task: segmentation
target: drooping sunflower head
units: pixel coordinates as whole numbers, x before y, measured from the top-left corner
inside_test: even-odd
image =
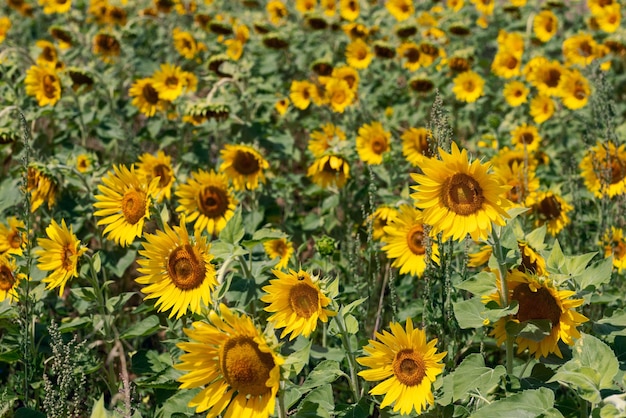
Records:
[[[618,147],[612,142],[598,141],[596,145],[587,151],[580,164],[581,174],[584,180],[585,185],[596,197],[601,198],[605,196],[612,197],[626,193],[626,145],[623,144]]]
[[[383,155],[391,150],[390,141],[391,143],[391,133],[385,130],[380,122],[373,122],[370,124],[365,124],[360,127],[358,131],[358,135],[356,139],[356,144],[357,152],[361,160],[367,164],[376,165],[381,164],[383,160]]]
[[[489,171],[491,163],[482,163],[478,160],[470,161],[466,150],[460,151],[457,145],[453,142],[451,154],[439,148],[440,159],[425,159],[419,164],[424,174],[411,174],[411,177],[419,184],[411,187],[416,191],[411,196],[416,202],[416,206],[423,209],[424,223],[432,226],[431,234],[435,235],[442,231],[444,240],[451,238],[462,241],[468,233],[476,241],[486,238],[492,229],[492,224],[505,225],[506,211],[512,203],[505,197],[508,187],[502,184],[499,175]]]
[[[220,153],[223,161],[218,170],[225,173],[232,182],[234,186],[235,190],[254,190],[258,188],[260,183],[264,183],[265,179],[264,170],[269,169],[269,164],[255,148],[247,145],[233,145],[227,144],[224,149]]]
[[[198,170],[183,184],[179,186],[175,193],[179,200],[179,205],[175,211],[184,213],[187,222],[194,222],[194,230],[199,231],[205,230],[212,235],[217,235],[224,227],[230,218],[234,215],[234,211],[238,202],[234,196],[232,190],[228,185],[228,179],[225,174]]]
[[[327,153],[316,159],[307,171],[307,176],[311,178],[314,183],[323,188],[334,186],[340,188],[344,186],[350,176],[350,166],[347,160],[342,155],[330,153]]]
[[[613,265],[621,274],[626,268],[626,242],[623,230],[612,226],[604,234],[600,243],[604,249],[604,258],[613,257]]]
[[[383,381],[370,390],[371,395],[384,395],[380,408],[394,404],[393,409],[395,413],[399,411],[403,414],[410,414],[414,409],[418,415],[434,403],[434,397],[432,393],[432,384],[443,371],[445,365],[439,362],[446,356],[447,352],[438,353],[436,347],[438,339],[427,341],[425,331],[418,329],[414,329],[411,318],[407,318],[405,329],[398,323],[393,323],[389,325],[391,332],[385,330],[381,333],[376,333],[376,340],[369,340],[369,345],[362,347],[367,356],[356,359],[358,363],[369,369],[357,373],[367,381]]]
[[[171,190],[175,180],[174,171],[172,165],[171,156],[166,155],[161,149],[156,156],[149,153],[145,153],[139,157],[139,161],[137,164],[137,173],[142,177],[144,182],[150,184],[154,179],[159,178],[157,185],[155,197],[159,203],[163,201],[171,199]]]
[[[206,411],[209,416],[250,416],[266,418],[274,412],[277,392],[280,384],[280,367],[285,361],[270,344],[248,316],[236,313],[221,303],[219,314],[212,310],[209,315],[210,323],[199,321],[193,323],[193,328],[183,330],[191,341],[177,344],[185,352],[180,358],[181,362],[173,367],[188,373],[179,378],[182,389],[202,387],[201,391],[189,402],[189,406],[195,408],[199,414]]]
[[[31,212],[35,212],[44,202],[47,203],[47,207],[50,208],[55,204],[58,191],[57,181],[46,170],[40,169],[34,166],[29,166],[27,172],[27,190],[31,195]]]
[[[97,187],[100,193],[95,196],[97,202],[93,204],[97,210],[94,215],[102,218],[98,221],[98,225],[106,225],[103,233],[109,239],[124,247],[130,245],[136,237],[142,236],[144,221],[150,217],[150,208],[152,204],[152,198],[156,195],[159,179],[155,178],[148,183],[143,181],[133,166],[129,168],[124,165],[117,165],[102,178],[102,183]]]
[[[270,304],[264,308],[273,314],[267,320],[275,323],[275,328],[284,328],[280,338],[283,338],[290,333],[290,341],[300,335],[307,337],[317,328],[318,321],[327,322],[330,316],[337,314],[328,308],[332,301],[319,278],[301,270],[297,272],[291,269],[287,274],[277,269],[272,272],[278,279],[271,280],[268,286],[263,287],[263,291],[267,293],[260,300]]]
[[[25,225],[24,221],[19,220],[15,217],[11,216],[6,219],[7,223],[0,223],[0,255],[22,255],[26,237],[23,231],[25,229]]]
[[[17,269],[17,266],[14,259],[6,254],[0,254],[0,302],[3,302],[7,298],[10,303],[18,300],[17,285],[18,287],[21,276],[16,273]]]

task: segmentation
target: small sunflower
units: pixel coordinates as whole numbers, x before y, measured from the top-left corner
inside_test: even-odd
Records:
[[[432,226],[431,234],[443,233],[442,239],[446,240],[451,237],[455,240],[463,240],[468,233],[476,241],[487,238],[487,234],[491,232],[493,223],[503,226],[508,215],[505,210],[511,206],[511,202],[505,197],[508,187],[501,184],[499,176],[488,171],[491,163],[482,163],[478,160],[470,161],[466,150],[460,151],[456,143],[452,143],[452,152],[448,153],[439,148],[440,159],[423,159],[420,166],[424,174],[410,174],[418,184],[411,187],[416,191],[411,196],[416,202],[417,207],[423,209],[424,223]]]
[[[623,144],[618,147],[612,142],[604,142],[598,141],[596,145],[587,151],[580,164],[581,174],[584,180],[585,185],[596,197],[600,198],[607,196],[611,198],[626,193],[626,145]]]
[[[336,13],[338,0],[321,0],[320,5],[325,15],[331,17],[335,16]]]
[[[602,12],[597,14],[595,18],[599,28],[604,32],[609,33],[614,33],[620,28],[621,20],[621,7],[619,3],[613,3],[602,8]]]
[[[491,66],[491,71],[498,76],[507,79],[518,76],[520,74],[521,62],[521,56],[519,56],[515,53],[508,50],[500,50],[495,56]]]
[[[278,258],[279,260],[275,267],[280,270],[287,268],[289,262],[291,258],[294,253],[294,249],[293,245],[286,237],[266,241],[263,243],[264,249],[269,258],[273,260],[274,259]]]
[[[540,41],[544,43],[549,41],[556,33],[558,29],[558,19],[554,13],[550,10],[544,10],[535,15],[533,22],[533,30],[535,35]]]
[[[270,0],[266,6],[266,10],[269,16],[270,22],[274,25],[280,25],[283,21],[284,18],[288,16],[288,12],[287,8],[283,2],[279,0]]]
[[[152,85],[157,92],[160,99],[169,101],[173,101],[179,97],[187,86],[187,80],[181,67],[167,63],[161,65],[159,70],[155,71],[152,77],[153,82]]]
[[[172,31],[172,35],[175,47],[179,54],[184,57],[188,59],[194,59],[198,53],[206,48],[202,43],[197,42],[191,33],[183,30],[179,28],[174,28]]]
[[[524,273],[536,276],[547,276],[546,260],[526,241],[517,239],[517,241],[522,263],[517,268]]]
[[[3,43],[9,30],[11,29],[12,25],[11,21],[8,17],[4,16],[0,17],[0,44]]]
[[[402,143],[402,153],[411,165],[416,166],[425,158],[431,158],[433,154],[430,148],[429,139],[431,136],[430,130],[423,128],[417,128],[411,127],[401,135]]]
[[[482,14],[484,16],[488,16],[492,15],[494,10],[495,4],[494,0],[470,0],[470,2],[474,4],[476,8],[476,10]]]
[[[555,111],[555,104],[552,98],[546,95],[541,94],[532,98],[530,102],[530,115],[532,116],[535,123],[540,124],[546,121],[552,117]]]
[[[413,16],[415,11],[414,6],[412,0],[388,0],[385,4],[386,8],[391,15],[399,21],[403,21],[408,19]]]
[[[316,101],[318,95],[316,86],[312,83],[308,81],[297,81],[293,80],[291,84],[290,91],[290,98],[293,105],[299,109],[303,110],[309,107],[312,101]]]
[[[552,97],[560,97],[563,78],[562,76],[566,70],[565,69],[562,64],[557,61],[552,61],[544,60],[541,65],[534,67],[528,76],[528,80],[538,89],[540,94]]]
[[[71,226],[68,228],[63,218],[60,226],[53,218],[50,225],[46,229],[47,238],[38,238],[37,243],[42,249],[34,251],[38,258],[38,268],[43,271],[47,271],[52,272],[42,281],[47,284],[47,289],[52,289],[59,288],[59,295],[62,295],[68,280],[79,275],[78,266],[78,262],[81,256],[87,251],[87,247],[83,247],[72,230]]]
[[[357,19],[360,13],[360,7],[359,0],[340,0],[340,16],[344,19],[352,22]]]
[[[92,49],[94,54],[99,56],[104,62],[109,63],[113,63],[121,53],[121,45],[115,36],[105,33],[99,33],[94,36]]]
[[[53,177],[41,170],[33,166],[29,166],[27,172],[27,191],[32,194],[30,198],[31,206],[31,212],[35,212],[45,201],[49,209],[55,204],[58,191],[58,187],[56,182]]]
[[[46,40],[38,40],[35,45],[42,50],[37,58],[36,64],[42,67],[47,67],[53,69],[58,69],[58,66],[62,66],[58,58],[58,53],[55,46],[50,42]]]
[[[535,226],[538,227],[545,224],[549,233],[554,236],[558,234],[563,228],[571,222],[568,213],[574,208],[560,196],[551,191],[540,191],[528,197],[526,205],[531,208],[531,213],[535,219]]]
[[[416,71],[422,66],[420,47],[413,42],[403,42],[398,48],[397,52],[398,56],[404,59],[403,67],[408,69],[410,71]]]
[[[618,273],[622,273],[626,268],[626,241],[624,238],[624,234],[623,230],[612,226],[610,229],[605,232],[600,243],[600,244],[604,249],[604,258],[613,257],[613,265],[618,271]]]
[[[234,185],[235,190],[254,190],[258,188],[260,183],[264,183],[265,179],[264,170],[269,169],[269,164],[257,150],[247,145],[233,145],[227,144],[220,152],[223,161],[218,171],[224,172]]]
[[[464,5],[465,1],[466,0],[446,0],[446,4],[447,8],[448,8],[455,12],[459,12]]]
[[[324,94],[332,110],[337,113],[343,113],[346,107],[350,106],[354,101],[355,96],[354,92],[346,81],[342,79],[331,78],[325,86]]]
[[[470,103],[474,102],[483,95],[484,91],[483,91],[485,82],[483,78],[475,72],[470,70],[456,76],[453,80],[453,86],[452,90],[458,100]]]
[[[179,200],[179,205],[176,209],[177,212],[183,212],[187,222],[195,222],[194,229],[200,231],[206,229],[209,234],[216,235],[222,230],[230,218],[234,215],[234,211],[238,203],[228,185],[228,177],[224,174],[199,170],[192,173],[191,178],[185,183],[179,186],[175,193]]]
[[[382,163],[383,159],[383,155],[391,150],[390,144],[391,138],[391,133],[385,130],[380,122],[373,122],[370,124],[363,124],[358,130],[358,135],[356,139],[356,146],[357,152],[361,160],[366,163],[372,165],[377,165]]]
[[[562,45],[563,53],[567,65],[578,65],[582,67],[585,67],[591,64],[597,58],[598,44],[590,33],[579,32],[571,36],[564,40]]]
[[[393,411],[409,415],[414,409],[418,415],[430,405],[434,404],[434,397],[432,391],[432,384],[443,371],[445,365],[439,362],[446,356],[447,352],[437,353],[436,347],[438,340],[434,339],[427,342],[425,331],[418,329],[414,329],[411,318],[407,318],[405,329],[398,323],[390,323],[390,332],[385,330],[381,333],[376,332],[376,337],[379,341],[369,340],[369,345],[362,348],[367,355],[356,359],[358,363],[370,369],[357,373],[367,381],[383,381],[370,390],[370,395],[385,395],[380,408],[394,404]]]
[[[491,333],[496,339],[498,344],[503,344],[507,337],[506,324],[510,321],[518,323],[536,320],[549,320],[550,332],[540,340],[532,339],[521,336],[516,336],[517,352],[520,353],[527,349],[536,358],[545,357],[553,353],[562,359],[562,355],[557,342],[562,341],[570,346],[574,344],[574,339],[581,337],[577,327],[589,319],[573,310],[584,303],[584,299],[572,299],[576,292],[568,290],[561,290],[548,278],[529,275],[519,270],[514,270],[506,274],[510,300],[517,301],[519,305],[518,312],[512,317],[502,317],[494,325],[494,329]],[[499,291],[483,298],[485,302],[494,301],[500,305],[500,287],[498,279],[497,284]]]
[[[346,81],[353,92],[356,93],[358,89],[360,79],[357,71],[353,68],[349,66],[343,65],[339,65],[341,66],[334,67],[331,74],[332,78],[339,79]]]
[[[346,62],[352,67],[356,69],[364,69],[368,67],[373,59],[374,55],[367,43],[361,39],[357,38],[347,45],[345,53],[346,58]]]
[[[511,133],[512,143],[516,148],[525,150],[528,152],[532,152],[536,151],[539,147],[542,139],[538,132],[537,127],[530,125],[524,123],[516,127]]]
[[[591,95],[591,90],[589,81],[578,70],[568,70],[563,76],[562,91],[562,103],[569,109],[576,110],[586,106]]]
[[[328,151],[346,140],[346,133],[340,128],[331,123],[327,123],[321,127],[321,130],[316,130],[310,133],[310,139],[307,147],[314,157],[318,158]]]
[[[60,14],[67,13],[71,8],[72,0],[39,0],[39,5],[43,6],[43,10],[44,14],[52,14],[56,13]]]
[[[75,164],[76,170],[82,174],[84,174],[88,172],[92,169],[93,165],[93,160],[92,156],[83,153],[76,156]]]
[[[6,254],[0,254],[0,303],[7,299],[11,303],[18,300],[19,296],[17,292],[17,288],[19,285],[20,280],[24,275],[20,274],[16,274],[17,266],[14,259]]]
[[[158,92],[154,86],[154,80],[150,77],[144,78],[135,81],[129,90],[129,95],[132,99],[131,104],[139,109],[141,113],[148,117],[151,117],[155,115],[157,111],[165,110],[167,106],[167,102],[161,99]]]
[[[188,372],[178,379],[181,383],[180,389],[189,389],[202,387],[201,391],[189,402],[188,406],[195,408],[197,413],[206,412],[208,416],[214,417],[223,413],[225,417],[244,417],[267,418],[274,413],[281,375],[280,367],[285,361],[270,344],[248,316],[235,313],[221,303],[219,314],[214,311],[209,312],[210,323],[199,321],[193,323],[193,328],[183,329],[190,341],[176,344],[185,353],[180,356],[181,363],[173,365],[175,369]]]
[[[161,149],[156,156],[149,153],[144,153],[139,157],[139,161],[136,165],[137,169],[137,174],[142,177],[145,183],[150,184],[155,178],[159,178],[156,188],[155,195],[156,200],[160,203],[164,200],[169,200],[171,197],[171,190],[175,180],[174,173],[171,160],[171,156],[166,155]]]
[[[503,93],[505,100],[509,105],[513,107],[517,107],[527,102],[529,91],[525,84],[519,81],[511,81],[504,86]]]
[[[501,178],[504,184],[510,187],[506,194],[506,198],[510,200],[513,204],[522,206],[525,205],[527,197],[535,193],[539,188],[539,180],[536,176],[534,168],[530,168],[524,162],[512,161],[511,164],[494,165],[494,170]]]
[[[289,98],[285,97],[281,98],[282,99],[277,100],[274,106],[275,109],[280,116],[284,116],[287,112],[289,108],[289,106],[291,102]]]
[[[180,226],[171,227],[165,223],[163,231],[158,231],[154,234],[146,234],[143,246],[139,253],[143,258],[138,259],[140,277],[135,279],[139,284],[146,285],[142,290],[146,299],[159,298],[156,302],[159,312],[171,309],[169,317],[176,315],[177,320],[188,311],[199,313],[202,307],[201,303],[208,307],[211,301],[211,293],[217,284],[215,269],[211,262],[213,258],[209,251],[210,247],[206,238],[197,231],[193,239],[189,237],[183,216]]]
[[[327,188],[330,186],[335,186],[338,188],[342,188],[345,184],[350,176],[350,166],[346,159],[341,155],[329,154],[324,154],[316,159],[307,171],[307,176],[311,178],[313,182],[322,188]]]
[[[26,87],[26,94],[33,96],[37,99],[38,105],[42,107],[48,105],[53,106],[61,99],[61,85],[60,80],[55,70],[46,66],[32,65],[27,71],[24,83]]]
[[[25,223],[15,217],[7,217],[7,224],[0,223],[0,255],[14,255],[21,256],[23,253],[23,248],[26,238],[24,233],[21,231],[25,229]]]
[[[106,225],[103,233],[109,239],[124,247],[130,245],[136,237],[142,236],[144,221],[150,217],[150,208],[152,204],[152,198],[157,190],[159,179],[155,178],[149,183],[144,183],[133,165],[130,169],[124,165],[113,166],[113,171],[108,171],[98,188],[100,193],[95,196],[94,208],[99,209],[93,214],[97,217],[102,217],[96,225]]]
[[[377,241],[380,240],[384,240],[385,233],[384,228],[392,222],[397,217],[399,213],[397,208],[384,204],[377,207],[376,209],[367,219],[368,225],[371,221],[372,238]]]
[[[384,233],[382,240],[387,244],[381,249],[386,252],[388,258],[395,259],[391,267],[400,267],[400,274],[410,274],[414,276],[421,277],[425,271],[428,261],[428,255],[433,261],[438,262],[438,251],[437,244],[432,243],[428,249],[429,243],[427,234],[424,229],[421,211],[410,205],[405,204],[400,206],[397,216],[392,219],[384,228]]]
[[[262,296],[260,300],[269,304],[264,309],[272,314],[268,319],[277,329],[284,328],[279,338],[283,338],[290,334],[289,340],[292,340],[300,335],[307,337],[317,328],[318,321],[327,322],[329,318],[337,313],[327,308],[332,302],[323,288],[323,283],[315,276],[311,277],[309,273],[301,270],[297,272],[293,270],[285,273],[275,269],[272,273],[278,278],[269,281],[269,285],[262,288],[267,294]]]

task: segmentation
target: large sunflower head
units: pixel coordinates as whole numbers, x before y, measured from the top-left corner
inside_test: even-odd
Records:
[[[42,248],[34,252],[38,257],[38,268],[43,271],[48,271],[50,272],[43,282],[47,284],[47,289],[59,288],[59,295],[62,295],[68,280],[79,275],[78,266],[78,262],[81,256],[87,251],[87,247],[83,247],[72,230],[71,226],[68,228],[63,218],[60,226],[54,219],[46,229],[47,238],[38,238],[38,246]]]
[[[155,196],[159,203],[165,200],[169,200],[171,196],[171,190],[175,180],[174,171],[172,166],[171,157],[167,155],[160,149],[156,156],[149,153],[145,153],[139,157],[139,161],[137,164],[137,173],[142,177],[144,182],[150,184],[154,179],[159,178],[156,189]]]
[[[551,191],[540,191],[529,196],[526,203],[531,209],[531,213],[535,220],[535,226],[539,227],[545,224],[550,235],[556,235],[567,225],[571,222],[568,213],[574,208],[570,204],[559,195]]]
[[[470,70],[462,73],[456,76],[453,81],[453,86],[452,90],[458,100],[470,103],[474,102],[483,95],[483,90],[485,82],[481,76],[475,72]]]
[[[188,372],[179,379],[182,389],[202,387],[201,391],[189,402],[189,406],[195,408],[197,413],[207,412],[208,416],[214,417],[223,413],[225,417],[244,417],[267,418],[274,412],[276,397],[280,384],[280,367],[285,361],[270,344],[248,316],[235,313],[221,303],[219,314],[212,310],[209,315],[210,324],[203,321],[193,322],[193,328],[183,330],[191,341],[177,344],[185,353],[180,356],[181,363],[174,365],[175,369]]]
[[[17,286],[18,286],[22,275],[17,274],[17,266],[14,259],[6,254],[0,254],[0,302],[3,302],[6,298],[10,303],[18,300]]]
[[[385,330],[381,333],[376,333],[376,340],[369,340],[369,345],[362,347],[367,356],[356,359],[358,363],[369,368],[357,373],[367,381],[383,381],[370,390],[371,395],[385,395],[380,407],[383,408],[394,403],[393,412],[399,411],[403,414],[410,414],[414,409],[418,415],[430,405],[434,404],[434,397],[432,393],[432,384],[443,371],[445,365],[439,362],[446,356],[447,352],[438,353],[436,347],[438,339],[427,341],[425,331],[418,329],[414,329],[411,318],[407,318],[405,329],[398,323],[390,323],[390,332]]]
[[[209,234],[216,235],[224,228],[229,219],[233,216],[237,203],[232,190],[228,185],[228,179],[225,174],[198,170],[183,184],[179,186],[175,193],[179,200],[179,205],[175,211],[184,213],[187,222],[195,222],[194,228],[199,231],[206,230]]]
[[[159,312],[171,309],[170,317],[175,315],[178,319],[189,310],[194,313],[199,313],[202,307],[201,303],[208,307],[211,300],[211,293],[217,284],[215,269],[210,261],[214,258],[209,252],[210,247],[205,236],[201,236],[198,231],[193,238],[189,237],[184,219],[181,219],[181,224],[172,228],[166,224],[163,231],[158,231],[154,234],[147,234],[143,245],[144,249],[139,251],[140,256],[138,272],[143,274],[135,280],[141,284],[146,285],[142,290],[146,299],[158,298],[155,306],[159,306]]]
[[[357,152],[361,160],[367,164],[376,165],[381,164],[383,160],[383,155],[391,150],[390,144],[391,140],[391,133],[385,130],[380,122],[373,122],[370,124],[365,124],[360,127],[358,131],[358,135],[356,139],[356,146]]]
[[[113,171],[108,171],[106,176],[102,178],[102,184],[97,187],[100,193],[95,196],[97,202],[93,204],[97,210],[94,215],[101,218],[97,224],[106,226],[103,233],[109,239],[124,247],[130,245],[135,238],[142,235],[144,221],[150,217],[150,208],[152,204],[152,199],[157,191],[159,178],[154,178],[148,183],[143,181],[132,165],[130,169],[124,165],[113,166]]]
[[[384,229],[384,233],[382,240],[387,244],[381,249],[386,252],[388,258],[395,259],[391,267],[400,267],[400,274],[408,273],[418,277],[422,276],[426,268],[429,258],[438,263],[438,251],[437,244],[431,242],[428,238],[422,219],[422,213],[412,205],[405,204],[400,206],[397,216],[392,219]]]
[[[307,337],[317,328],[318,321],[327,322],[330,316],[334,316],[337,313],[327,308],[332,301],[319,278],[301,270],[297,272],[290,269],[288,273],[277,270],[272,270],[277,279],[272,280],[262,290],[267,293],[260,300],[270,304],[263,309],[273,314],[267,320],[273,322],[276,328],[284,328],[280,337],[283,338],[290,333],[290,341],[300,335]]]
[[[343,187],[350,176],[350,166],[347,160],[342,155],[329,153],[330,154],[325,154],[315,160],[311,166],[307,169],[307,176],[311,178],[313,182],[322,188],[326,188],[333,185],[339,188]]]
[[[611,228],[604,233],[600,245],[603,246],[605,259],[613,255],[613,265],[621,274],[626,268],[626,241],[623,230],[612,226]]]
[[[0,223],[0,255],[22,255],[24,245],[26,241],[26,237],[23,231],[25,227],[24,221],[19,220],[15,217],[7,217],[7,224]]]
[[[498,344],[504,343],[507,338],[506,324],[510,321],[523,324],[528,321],[545,321],[550,330],[542,339],[517,336],[516,341],[518,354],[528,349],[530,354],[536,358],[547,357],[551,352],[561,358],[563,356],[558,346],[559,340],[571,346],[576,338],[581,338],[577,327],[589,319],[573,310],[584,303],[583,299],[572,299],[576,292],[569,290],[561,290],[548,278],[527,274],[519,270],[513,270],[507,274],[507,281],[509,293],[509,300],[516,301],[519,306],[517,314],[510,317],[500,318],[494,325],[494,329],[491,333],[496,339]],[[499,289],[497,292],[484,298],[484,302],[491,301],[500,302]]]
[[[44,106],[48,105],[53,106],[61,99],[61,85],[60,80],[54,68],[47,66],[32,65],[26,72],[25,85],[26,92],[29,96],[33,96],[37,99],[39,106]]]
[[[601,198],[605,196],[612,197],[626,193],[626,145],[623,144],[618,147],[612,142],[604,142],[598,141],[596,145],[587,151],[580,164],[581,174],[584,180],[585,185],[596,197]]]
[[[151,117],[155,115],[157,111],[165,110],[167,106],[167,102],[161,99],[158,92],[154,86],[154,80],[150,77],[144,78],[135,81],[129,90],[129,95],[132,99],[131,104],[139,109],[140,112],[148,117]]]
[[[269,169],[269,164],[257,150],[250,146],[246,145],[233,145],[227,144],[221,152],[221,156],[223,161],[219,170],[225,173],[232,182],[234,186],[235,190],[256,190],[259,186],[259,182],[264,183],[265,179],[264,170]]]
[[[508,187],[501,184],[500,177],[489,171],[490,163],[482,163],[478,160],[470,161],[466,150],[460,151],[456,144],[452,142],[452,152],[448,153],[439,148],[440,159],[425,159],[419,164],[424,174],[410,174],[418,184],[412,187],[416,192],[410,196],[416,200],[416,206],[423,209],[424,223],[432,226],[431,234],[443,233],[442,239],[446,240],[451,237],[456,240],[463,240],[468,233],[476,241],[487,238],[487,234],[491,232],[493,223],[503,226],[508,215],[505,210],[511,206],[511,202],[505,197]]]

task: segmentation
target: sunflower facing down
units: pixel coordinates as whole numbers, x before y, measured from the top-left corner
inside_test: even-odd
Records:
[[[278,269],[285,269],[288,265],[291,258],[294,253],[294,249],[293,245],[286,237],[265,241],[263,244],[264,249],[269,258],[273,260],[274,259],[278,258],[279,260],[275,267]]]
[[[102,218],[96,224],[106,226],[102,234],[107,235],[107,239],[111,240],[123,247],[130,245],[136,237],[142,236],[144,221],[150,217],[150,209],[153,197],[157,190],[159,179],[155,178],[149,183],[144,183],[132,165],[130,169],[124,165],[113,166],[113,171],[108,171],[98,188],[101,193],[94,196],[97,202],[93,204],[97,210],[94,215]]]
[[[36,98],[39,106],[44,106],[48,105],[53,106],[61,99],[61,85],[60,80],[55,70],[46,66],[32,65],[27,71],[25,81],[24,81],[27,94]]]
[[[393,411],[408,414],[415,410],[418,415],[430,405],[434,404],[434,397],[432,391],[432,385],[438,375],[443,372],[444,366],[440,361],[446,356],[447,352],[437,353],[436,347],[438,340],[434,339],[427,342],[425,332],[419,329],[414,329],[411,318],[407,318],[405,329],[398,323],[390,323],[389,327],[391,332],[385,330],[381,333],[376,333],[376,340],[369,340],[369,345],[362,347],[367,356],[356,359],[358,363],[369,368],[357,374],[368,381],[383,381],[370,390],[370,395],[385,395],[380,408],[394,404]]]
[[[219,169],[221,172],[225,173],[232,182],[235,190],[256,190],[259,186],[259,182],[265,183],[265,176],[263,171],[269,168],[269,164],[257,150],[247,145],[233,145],[227,144],[220,152],[223,161]]]
[[[63,218],[61,226],[53,219],[50,224],[46,229],[47,238],[38,238],[37,243],[42,249],[34,251],[38,258],[38,268],[43,271],[47,271],[52,272],[42,281],[47,284],[47,289],[52,289],[59,288],[59,295],[63,294],[65,286],[70,278],[79,276],[78,265],[78,259],[87,251],[87,247],[83,247],[72,230],[72,227],[68,228]]]
[[[187,222],[194,222],[194,230],[200,230],[206,229],[209,234],[216,235],[223,229],[228,221],[234,214],[237,202],[228,184],[228,180],[225,174],[219,174],[212,171],[199,170],[194,172],[185,184],[180,185],[175,193],[179,200],[179,205],[175,210],[184,214]]]
[[[422,212],[410,205],[405,204],[399,207],[398,216],[391,220],[384,228],[385,235],[381,239],[387,244],[381,249],[386,252],[388,258],[395,259],[391,267],[400,267],[400,274],[404,274],[408,273],[418,277],[422,276],[427,266],[429,253],[433,261],[438,262],[438,251],[437,244],[433,244],[428,248],[429,242],[422,220]]]
[[[568,290],[560,290],[550,279],[526,274],[519,270],[513,270],[507,274],[507,281],[510,300],[517,301],[519,305],[518,312],[512,317],[502,317],[495,324],[491,335],[495,337],[499,345],[505,343],[507,336],[506,325],[508,321],[519,322],[543,320],[549,321],[550,333],[539,341],[521,336],[516,336],[517,350],[518,354],[527,349],[535,358],[546,357],[552,352],[562,359],[562,354],[558,346],[559,340],[571,346],[576,338],[581,338],[577,327],[589,319],[573,310],[584,303],[584,299],[570,299],[576,292]],[[485,297],[484,302],[494,301],[500,305],[500,289],[497,292]],[[500,287],[498,279],[496,286]]]
[[[171,156],[166,155],[162,150],[159,150],[156,156],[149,153],[145,153],[140,156],[137,165],[137,173],[142,177],[144,182],[150,184],[154,178],[159,178],[155,193],[155,197],[158,203],[171,198],[171,190],[175,180],[174,173],[171,160]]]
[[[140,267],[137,271],[143,275],[136,279],[137,283],[147,285],[142,290],[146,299],[159,298],[156,302],[159,312],[172,309],[168,317],[176,316],[177,320],[189,310],[194,313],[199,313],[202,307],[201,303],[208,306],[211,300],[211,293],[217,284],[215,269],[211,263],[213,256],[209,253],[210,247],[206,238],[197,231],[193,239],[189,237],[183,216],[180,226],[172,228],[165,223],[163,231],[158,231],[154,234],[146,234],[143,249],[138,252],[143,257],[138,260]]]
[[[316,159],[307,171],[307,176],[310,177],[313,182],[322,188],[327,188],[334,185],[338,188],[340,188],[344,186],[350,176],[350,166],[346,159],[341,155],[327,154]]]
[[[22,255],[26,237],[24,233],[21,230],[25,229],[25,225],[24,221],[19,220],[15,217],[7,217],[7,224],[0,223],[0,255]]]
[[[189,403],[188,407],[196,408],[197,413],[206,412],[208,417],[215,417],[221,414],[225,417],[243,417],[266,418],[274,413],[277,395],[280,384],[280,367],[285,361],[272,347],[250,317],[233,312],[222,303],[219,314],[213,310],[209,314],[209,323],[202,321],[193,322],[193,328],[183,330],[190,340],[176,345],[185,352],[180,358],[181,363],[173,365],[175,369],[188,372],[178,379],[181,383],[180,389],[203,388]]]
[[[605,259],[613,255],[613,265],[618,271],[618,273],[622,273],[626,268],[626,241],[624,238],[624,234],[623,230],[612,226],[610,229],[605,232],[600,243],[600,244],[604,249],[604,253]]]
[[[273,314],[267,320],[273,322],[276,328],[284,328],[279,338],[283,338],[290,334],[289,341],[300,335],[307,337],[317,328],[318,321],[327,322],[329,318],[337,313],[327,308],[332,302],[321,285],[319,278],[315,276],[311,277],[307,272],[290,270],[287,274],[278,270],[273,270],[273,274],[278,278],[269,281],[270,285],[261,288],[267,293],[260,300],[270,304],[263,309]]]
[[[380,122],[373,122],[370,124],[363,124],[358,130],[358,135],[356,139],[356,146],[357,152],[361,160],[367,164],[376,165],[381,164],[383,160],[383,155],[391,149],[390,145],[391,133],[385,130]]]
[[[456,143],[452,143],[452,150],[450,154],[439,148],[440,159],[425,159],[420,164],[423,174],[410,174],[418,184],[412,187],[416,192],[410,196],[416,200],[416,207],[423,209],[424,223],[433,226],[431,234],[443,233],[442,240],[452,239],[461,241],[468,233],[476,241],[487,238],[492,229],[492,223],[503,226],[508,215],[505,210],[511,206],[511,202],[505,197],[508,187],[501,184],[500,177],[488,171],[491,163],[482,164],[479,160],[470,161],[466,150],[460,151]]]

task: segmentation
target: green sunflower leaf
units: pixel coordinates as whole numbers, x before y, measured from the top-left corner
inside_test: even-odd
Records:
[[[504,399],[496,401],[477,410],[474,414],[470,415],[470,418],[501,418],[507,416],[511,416],[512,411],[515,411],[515,417],[520,418],[531,418],[540,417],[551,418],[564,417],[558,410],[554,408],[554,392],[546,388],[540,388],[536,390],[527,390],[508,397]]]
[[[139,322],[134,324],[125,331],[120,337],[122,339],[126,339],[140,337],[154,334],[158,330],[160,326],[159,319],[156,315],[152,315]]]
[[[487,295],[493,293],[497,291],[496,281],[497,279],[496,275],[492,272],[483,271],[477,274],[462,282],[455,286],[458,289],[466,290],[476,295]]]
[[[219,234],[219,238],[221,241],[235,245],[239,243],[245,234],[245,229],[244,231],[241,209],[238,207],[233,215]]]
[[[611,256],[598,262],[586,269],[579,275],[574,278],[580,289],[585,289],[589,286],[593,286],[595,288],[610,281],[613,269],[613,261]]]
[[[475,395],[485,398],[487,395],[498,387],[502,379],[506,374],[505,366],[499,365],[494,368],[486,367],[483,356],[476,353],[468,356],[456,369],[456,370],[443,378],[443,395],[436,402],[444,406],[457,401],[467,399]]]

